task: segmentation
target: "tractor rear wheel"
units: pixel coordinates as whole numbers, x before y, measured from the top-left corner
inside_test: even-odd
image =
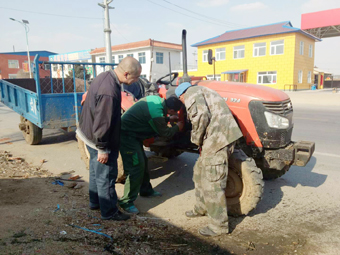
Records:
[[[90,155],[88,151],[85,143],[77,136],[78,146],[81,156],[81,157],[85,164],[87,169],[89,170],[89,167]],[[124,183],[126,178],[125,174],[124,176],[124,171],[122,159],[120,153],[117,161],[118,168],[118,172],[116,182],[119,183]]]
[[[228,213],[235,216],[246,215],[256,207],[262,197],[264,185],[262,173],[261,169],[257,168],[254,160],[250,158],[241,150],[237,150],[235,149],[234,153],[230,156],[229,161],[229,165],[227,183],[227,187],[225,193],[227,200]]]
[[[24,116],[20,116],[20,122],[19,127],[22,132],[25,139],[27,143],[31,145],[35,145],[39,143],[42,139],[42,129],[23,117]]]

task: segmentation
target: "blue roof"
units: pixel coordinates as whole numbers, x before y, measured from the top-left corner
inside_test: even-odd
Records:
[[[226,31],[225,33],[215,37],[199,42],[190,46],[195,47],[206,45],[219,43],[224,42],[257,37],[269,35],[289,33],[296,32],[301,33],[317,41],[321,41],[322,40],[298,28],[293,27],[290,21],[285,21],[283,22],[266,25],[236,30]]]
[[[56,53],[48,51],[29,51],[31,57],[32,56],[36,56],[34,55],[39,54],[40,57],[49,57],[51,55],[55,55]],[[27,55],[27,51],[22,51],[20,52],[4,52],[0,53],[1,54],[19,55]]]

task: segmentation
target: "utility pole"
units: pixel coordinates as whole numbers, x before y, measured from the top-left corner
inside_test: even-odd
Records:
[[[110,7],[109,4],[114,0],[102,0],[105,2],[101,3],[98,3],[98,5],[102,7],[104,10],[104,28],[105,38],[106,56],[106,62],[108,63],[112,63],[112,58],[111,39],[111,33],[109,15],[109,9],[114,9],[114,7]],[[113,68],[110,66],[106,66],[106,70],[111,69]]]
[[[10,20],[19,22],[21,24],[24,26],[26,34],[26,38],[27,52],[28,61],[29,73],[30,78],[32,78],[31,68],[30,57],[29,51],[28,36],[29,29],[28,24],[30,23],[26,20],[22,20],[22,22],[13,18],[9,18]],[[13,44],[13,48],[14,50],[14,46]]]
[[[151,49],[150,64],[150,68],[149,81],[152,82],[151,77],[152,79],[152,67],[154,59],[153,58],[154,42],[155,41],[150,39],[151,45]]]

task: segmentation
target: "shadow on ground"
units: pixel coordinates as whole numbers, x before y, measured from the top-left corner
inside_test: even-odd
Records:
[[[271,209],[276,207],[281,201],[284,195],[282,189],[283,186],[296,187],[299,185],[311,187],[318,187],[324,183],[327,179],[327,175],[312,172],[315,166],[317,161],[316,157],[312,156],[309,163],[304,167],[291,166],[290,170],[284,175],[278,179],[265,181],[264,191],[263,198],[258,205],[256,209],[249,214],[249,216],[253,216],[257,214],[265,213]]]
[[[176,227],[166,222],[148,215],[140,218],[135,217],[125,222],[104,221],[100,220],[100,212],[88,210],[88,197],[84,196],[83,192],[52,184],[53,178],[12,179],[0,179],[1,192],[0,197],[0,218],[2,223],[0,227],[0,253],[10,250],[12,254],[22,253],[29,254],[37,252],[44,254],[53,254],[57,251],[68,254],[80,254],[96,252],[103,254],[231,254],[228,250],[220,247],[214,243],[214,239],[205,241],[190,233]]]
[[[76,141],[75,132],[64,132],[60,130],[52,129],[46,129],[48,130],[43,130],[43,134],[41,142],[40,141],[39,146],[46,145],[68,142],[72,142]],[[22,132],[18,131],[0,139],[0,145],[10,143],[22,142],[26,139],[23,136]]]

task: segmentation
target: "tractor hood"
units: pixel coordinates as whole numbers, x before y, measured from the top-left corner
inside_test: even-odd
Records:
[[[207,87],[216,91],[220,93],[229,93],[242,94],[251,97],[255,99],[266,101],[281,101],[289,99],[289,96],[284,92],[280,90],[268,87],[264,85],[260,85],[244,83],[236,82],[209,81],[192,82],[192,83],[201,86]]]

